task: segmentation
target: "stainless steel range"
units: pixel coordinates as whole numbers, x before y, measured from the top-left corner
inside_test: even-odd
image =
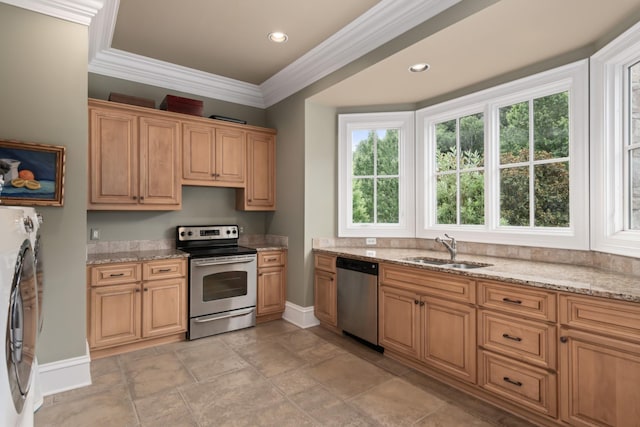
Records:
[[[256,320],[257,276],[257,253],[255,249],[238,246],[239,229],[237,225],[208,225],[206,226],[177,226],[176,231],[176,247],[190,254],[189,265],[189,314],[190,318],[188,336],[190,340],[234,330],[255,326]]]

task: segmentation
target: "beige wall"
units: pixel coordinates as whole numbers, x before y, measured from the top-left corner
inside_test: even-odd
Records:
[[[48,207],[37,209],[42,213],[45,222],[42,228],[45,287],[44,326],[38,354],[41,363],[85,355],[86,292],[85,255],[87,132],[87,61],[88,31],[85,26],[71,23],[0,3],[0,51],[2,55],[0,70],[0,138],[66,146],[65,207]]]

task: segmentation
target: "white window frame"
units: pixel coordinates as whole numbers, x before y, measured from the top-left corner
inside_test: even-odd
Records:
[[[589,210],[588,83],[588,60],[583,60],[548,71],[423,109],[416,112],[417,134],[417,183],[416,187],[417,213],[416,237],[433,238],[449,232],[460,240],[472,242],[489,242],[507,244],[575,249],[589,249]],[[569,90],[569,103],[570,125],[569,133],[570,183],[570,227],[564,228],[538,227],[505,227],[499,225],[499,107],[560,92]],[[436,224],[434,204],[436,199],[435,186],[432,179],[435,162],[431,153],[435,152],[435,124],[457,117],[483,111],[485,124],[485,225],[452,225]]]
[[[592,185],[591,226],[591,249],[599,251],[635,257],[640,257],[640,230],[627,230],[629,197],[628,178],[628,166],[625,161],[624,149],[628,144],[628,120],[629,104],[627,82],[627,67],[640,60],[640,24],[636,24],[591,57],[590,97],[591,117],[591,181]]]
[[[339,143],[338,224],[338,237],[415,237],[415,205],[414,196],[415,192],[414,157],[414,122],[415,112],[405,112],[348,114],[342,114],[338,115],[339,135]],[[398,128],[399,158],[399,224],[353,224],[352,219],[352,143],[351,139],[353,130],[366,130],[375,128]]]

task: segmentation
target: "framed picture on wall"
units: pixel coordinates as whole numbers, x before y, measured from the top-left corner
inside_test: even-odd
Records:
[[[0,179],[3,183],[0,187],[0,205],[45,206],[62,206],[64,193],[65,147],[52,145],[14,141],[8,141],[0,140]]]

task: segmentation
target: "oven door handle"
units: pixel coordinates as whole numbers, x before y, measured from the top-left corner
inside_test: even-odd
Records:
[[[248,263],[252,262],[255,258],[244,258],[228,259],[213,261],[192,261],[192,264],[196,267],[200,267],[220,265],[231,264]]]
[[[195,323],[205,323],[217,320],[222,320],[222,319],[238,317],[247,315],[252,313],[256,309],[252,308],[248,308],[250,309],[246,309],[239,311],[235,311],[231,313],[224,313],[217,315],[212,316],[204,319],[199,318],[194,320]]]

